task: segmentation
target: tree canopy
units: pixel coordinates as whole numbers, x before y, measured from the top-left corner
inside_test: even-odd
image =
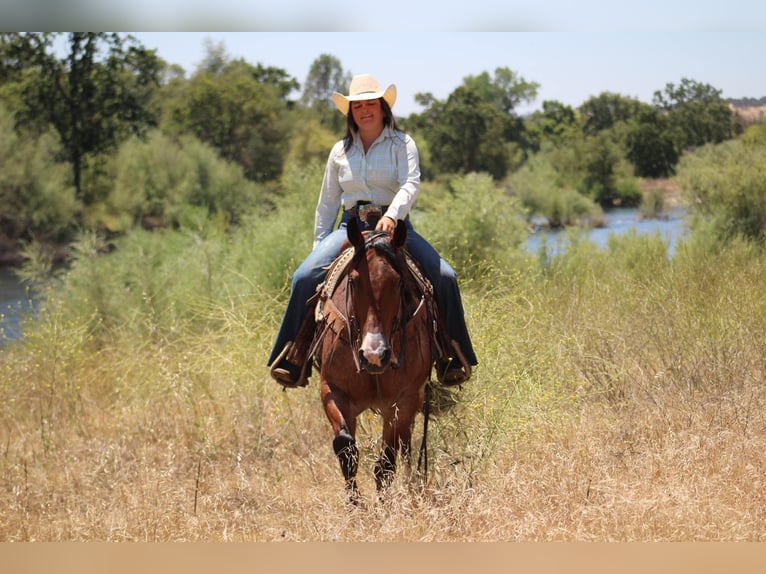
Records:
[[[336,110],[331,98],[333,91],[344,93],[350,83],[352,76],[350,72],[344,71],[340,61],[337,57],[327,54],[321,54],[312,64],[305,82],[301,98],[301,103],[316,113],[321,124],[333,131],[341,131],[345,125],[345,119]]]
[[[171,134],[191,134],[219,151],[222,157],[242,166],[248,179],[261,182],[271,180],[279,176],[289,142],[290,127],[287,114],[289,106],[286,96],[298,83],[289,80],[284,71],[250,64],[238,58],[213,69],[201,68],[189,80],[170,85],[165,103],[164,128]]]
[[[81,178],[84,157],[111,149],[131,133],[140,134],[158,123],[158,111],[153,104],[162,65],[155,53],[137,44],[131,36],[121,36],[115,33],[94,33],[74,32],[67,35],[67,50],[64,57],[58,57],[53,50],[53,42],[60,34],[38,33],[3,33],[0,45],[0,78],[17,81],[22,96],[17,118],[19,124],[32,129],[43,130],[51,124],[58,133],[73,171],[73,183],[79,197],[87,203],[92,199],[83,193]]]
[[[679,84],[668,83],[663,91],[655,91],[653,101],[656,107],[666,113],[672,130],[679,145],[684,149],[698,147],[708,143],[719,143],[734,136],[734,124],[731,110],[721,96],[721,91],[708,84],[704,84],[684,77]]]
[[[462,85],[455,89],[445,101],[439,101],[428,93],[417,94],[418,101],[428,107],[413,123],[427,141],[435,169],[448,173],[487,172],[498,180],[507,174],[512,164],[512,143],[520,141],[521,121],[515,111],[520,103],[533,101],[537,94],[538,84],[526,81],[507,67],[496,68],[493,76],[486,72],[465,78]]]

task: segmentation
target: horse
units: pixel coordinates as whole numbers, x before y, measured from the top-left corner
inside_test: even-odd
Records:
[[[357,503],[359,494],[356,480],[359,453],[355,437],[358,416],[369,409],[383,417],[382,448],[373,470],[377,491],[382,495],[390,485],[395,475],[398,454],[409,466],[411,462],[411,437],[416,416],[423,408],[426,385],[432,369],[434,352],[430,332],[433,327],[432,291],[405,250],[407,231],[404,222],[399,222],[392,236],[384,232],[360,231],[355,218],[347,223],[347,239],[319,291],[320,297],[316,308],[317,338],[313,355],[320,376],[322,404],[334,434],[332,443],[351,501]]]

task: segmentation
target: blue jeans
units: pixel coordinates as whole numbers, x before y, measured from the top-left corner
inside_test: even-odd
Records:
[[[422,236],[415,231],[408,217],[405,221],[407,228],[407,248],[433,286],[436,304],[450,337],[458,342],[468,362],[474,367],[478,363],[465,322],[464,311],[455,271]],[[341,245],[347,237],[346,224],[353,216],[345,211],[338,228],[323,239],[296,270],[292,279],[290,299],[273,349],[267,365],[271,365],[287,343],[295,340],[308,311],[307,300],[315,294],[317,286],[324,280],[326,269],[339,254]],[[361,230],[367,230],[364,223],[359,221]]]

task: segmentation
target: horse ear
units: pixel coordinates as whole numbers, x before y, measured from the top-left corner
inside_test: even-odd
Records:
[[[397,220],[397,224],[395,230],[392,243],[397,250],[406,244],[407,234],[407,228],[405,222],[401,220]]]
[[[359,228],[358,222],[356,218],[351,218],[347,224],[347,235],[348,239],[353,246],[357,248],[364,244],[364,239],[362,234]]]

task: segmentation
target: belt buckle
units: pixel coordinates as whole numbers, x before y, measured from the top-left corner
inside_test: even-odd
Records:
[[[381,206],[374,204],[365,204],[358,206],[358,213],[359,219],[365,223],[371,218],[381,219],[383,211]]]

